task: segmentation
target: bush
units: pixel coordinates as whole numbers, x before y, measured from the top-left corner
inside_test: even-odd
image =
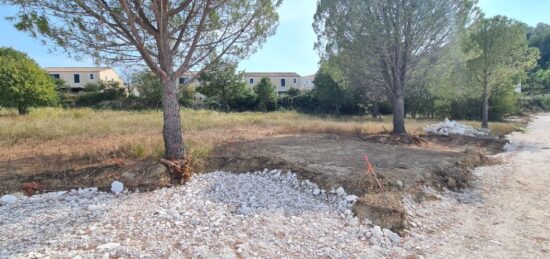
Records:
[[[538,95],[534,96],[530,96],[524,97],[519,99],[520,106],[522,111],[527,112],[546,112],[550,111],[550,95]]]
[[[55,84],[51,77],[47,75],[45,71],[40,68],[36,62],[23,53],[10,48],[0,48],[0,106],[9,107],[14,107],[18,109],[19,114],[26,114],[29,107],[40,106],[55,105],[59,102]]]
[[[215,100],[223,105],[224,110],[228,113],[231,108],[231,102],[245,91],[246,86],[242,79],[243,77],[243,72],[236,72],[237,66],[238,65],[224,61],[220,62],[216,61],[211,64],[208,68],[200,73],[199,77],[200,85],[197,89],[198,92],[211,99]]]
[[[85,84],[84,87],[83,91],[86,92],[99,92],[105,89],[106,87],[106,85],[101,83],[102,82],[98,83],[89,82]]]
[[[257,97],[255,93],[249,88],[245,88],[242,92],[233,98],[231,99],[229,104],[232,109],[240,112],[247,111],[252,111],[256,109],[257,105]]]
[[[59,102],[62,107],[67,108],[72,108],[76,106],[77,99],[79,98],[79,95],[65,92],[59,91],[58,94],[59,98]]]
[[[277,96],[275,92],[275,86],[271,82],[269,78],[262,78],[260,82],[254,87],[254,91],[257,97],[257,109],[264,112],[268,111],[272,111],[277,109]]]
[[[193,106],[195,102],[195,98],[196,90],[193,86],[189,85],[185,86],[183,86],[180,90],[179,98],[179,102],[181,106],[189,108]]]
[[[123,88],[110,88],[105,90],[101,92],[91,92],[82,94],[77,97],[75,104],[80,107],[87,107],[96,105],[104,101],[111,101],[119,99],[125,96],[125,92]]]
[[[142,71],[144,72],[139,72],[132,75],[132,81],[134,86],[139,93],[139,95],[137,98],[142,105],[149,108],[160,108],[162,103],[161,99],[162,97],[161,88],[161,84],[159,78],[153,73],[149,71]]]

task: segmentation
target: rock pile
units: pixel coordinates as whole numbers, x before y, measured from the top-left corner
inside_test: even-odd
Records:
[[[240,174],[217,172],[198,175],[184,186],[163,189],[146,193],[121,193],[116,195],[99,191],[95,188],[37,195],[32,197],[20,197],[14,202],[0,208],[0,258],[35,256],[98,258],[103,257],[269,257],[366,257],[371,258],[387,256],[398,248],[400,237],[387,229],[383,229],[367,220],[360,222],[350,211],[357,197],[346,193],[344,189],[323,190],[309,181],[300,181],[295,174],[264,170],[260,172]]]
[[[455,121],[451,121],[446,118],[444,122],[442,122],[428,126],[424,129],[425,132],[439,135],[443,135],[447,136],[450,134],[458,135],[473,136],[471,137],[480,136],[487,136],[489,133],[481,130],[477,130],[472,127],[467,125],[461,124]]]

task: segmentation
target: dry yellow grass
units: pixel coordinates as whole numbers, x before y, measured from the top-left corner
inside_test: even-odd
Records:
[[[120,111],[81,109],[35,108],[27,116],[18,116],[14,110],[0,110],[0,158],[9,159],[37,156],[81,156],[98,159],[108,157],[131,157],[136,158],[159,157],[163,152],[161,133],[162,127],[162,113],[158,111]],[[386,117],[381,120],[374,120],[370,117],[348,116],[339,118],[311,116],[288,111],[268,113],[223,113],[207,110],[182,110],[181,115],[187,145],[192,155],[199,160],[207,155],[216,145],[239,138],[249,139],[279,134],[330,133],[352,135],[391,132],[391,117]],[[418,120],[408,119],[406,125],[409,133],[420,134],[424,126],[437,122],[433,120]],[[508,133],[516,129],[517,125],[509,123],[492,123],[491,128],[498,134]],[[477,127],[479,122],[462,122]]]

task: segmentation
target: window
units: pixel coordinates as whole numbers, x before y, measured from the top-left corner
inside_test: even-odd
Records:
[[[285,87],[286,85],[286,80],[287,79],[283,78],[281,80],[281,87]]]
[[[293,80],[294,85],[295,84],[297,83],[297,79],[295,77]]]
[[[94,80],[94,74],[90,74],[90,79],[93,80]]]
[[[74,74],[74,83],[80,83],[80,75],[78,74]]]
[[[60,79],[60,74],[50,74],[51,77],[55,79]]]
[[[249,79],[249,84],[252,84],[250,85],[254,84],[254,79],[252,78]]]

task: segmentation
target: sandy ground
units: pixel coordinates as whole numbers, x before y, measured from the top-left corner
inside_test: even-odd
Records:
[[[476,187],[460,194],[450,192],[438,197],[435,201],[425,202],[419,205],[412,202],[409,203],[411,220],[417,227],[412,229],[411,236],[404,241],[404,247],[415,254],[430,258],[550,258],[550,190],[547,186],[550,182],[550,115],[546,114],[536,117],[530,125],[526,133],[514,133],[509,136],[511,143],[506,147],[508,151],[494,156],[504,162],[498,165],[477,168],[474,173],[479,179]]]

